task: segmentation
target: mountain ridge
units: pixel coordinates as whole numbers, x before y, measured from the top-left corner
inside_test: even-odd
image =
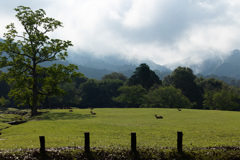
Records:
[[[71,60],[71,58],[68,59],[69,62],[75,64],[79,66],[79,71],[86,75],[86,76],[91,74],[87,72],[92,71],[99,75],[95,77],[92,73],[90,77],[91,78],[101,79],[101,75],[108,74],[112,72],[117,72],[122,73],[128,77],[134,72],[135,68],[139,66],[141,63],[145,63],[149,65],[150,69],[154,70],[158,75],[161,79],[165,75],[171,74],[172,70],[171,69],[161,65],[157,64],[150,60],[141,61],[137,61],[135,60],[129,61],[122,59],[117,59],[117,57],[111,58],[101,59],[101,58],[88,57],[87,61],[86,61],[82,64],[76,63],[77,58],[78,60],[87,55],[79,55],[75,56],[75,62]],[[224,59],[221,57],[216,56],[216,57],[207,59],[200,65],[195,64],[187,66],[181,65],[178,66],[186,67],[190,67],[196,75],[197,74],[205,76],[213,75],[222,76],[227,76],[233,78],[240,79],[240,62],[240,50],[237,49],[232,51],[229,55],[229,56]],[[111,59],[113,61],[109,62],[110,59]],[[116,60],[119,62],[115,63],[115,61]],[[84,57],[83,60],[81,61],[84,61]]]
[[[150,69],[155,71],[158,76],[162,79],[167,75],[171,74],[172,70],[164,65],[160,65],[155,63],[151,60],[147,59],[145,60],[139,61],[135,59],[129,60],[122,58],[118,56],[106,56],[101,58],[95,57],[91,54],[87,52],[82,52],[78,53],[69,51],[69,56],[65,62],[61,61],[57,62],[66,64],[73,63],[79,67],[78,71],[84,74],[87,78],[101,79],[105,75],[114,72],[118,72],[123,74],[128,77],[130,77],[134,71],[136,67],[138,67],[141,63],[145,63],[149,65]],[[229,53],[228,57],[223,58],[219,56],[210,57],[204,61],[200,64],[193,64],[188,66],[180,65],[179,66],[186,67],[190,67],[194,73],[205,76],[214,75],[221,76],[225,76],[237,79],[240,79],[240,50],[236,49]],[[0,38],[0,42],[3,42],[3,39]],[[3,68],[2,71],[6,71],[6,68]],[[178,66],[176,63],[175,66]]]

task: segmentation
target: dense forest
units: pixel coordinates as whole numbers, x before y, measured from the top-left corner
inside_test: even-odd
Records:
[[[77,77],[74,78],[72,82],[62,83],[60,87],[64,90],[64,94],[57,96],[47,96],[44,101],[38,108],[67,108],[71,107],[86,108],[92,107],[97,108],[131,107],[137,108],[142,107],[175,108],[183,108],[225,110],[233,110],[235,111],[240,110],[240,103],[239,88],[228,85],[221,80],[211,77],[209,78],[197,77],[189,67],[178,67],[169,75],[160,80],[158,76],[151,70],[147,64],[144,63],[135,69],[134,73],[129,78],[120,73],[113,72],[113,73],[103,76],[101,80],[90,79],[81,74]],[[2,109],[9,107],[17,107],[26,108],[29,106],[20,106],[20,103],[15,103],[13,99],[9,99],[8,94],[10,90],[10,86],[5,81],[1,81],[0,84],[0,105]]]

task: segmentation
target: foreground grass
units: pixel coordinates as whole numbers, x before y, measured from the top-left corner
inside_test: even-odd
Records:
[[[160,149],[164,147],[174,148],[177,144],[177,131],[182,131],[184,135],[183,138],[183,148],[199,148],[219,146],[240,146],[240,112],[193,110],[184,109],[180,112],[175,109],[158,109],[160,108],[148,109],[143,108],[141,109],[93,109],[98,114],[95,116],[91,115],[89,109],[74,109],[72,113],[67,110],[44,110],[45,113],[32,119],[26,123],[8,128],[1,131],[0,139],[0,148],[3,150],[9,149],[30,148],[39,148],[39,136],[44,135],[46,140],[46,147],[54,147],[54,148],[66,146],[84,146],[84,132],[90,132],[91,142],[91,147],[110,148],[118,147],[124,149],[130,149],[130,132],[137,132],[137,145],[141,148],[151,148]],[[156,114],[162,115],[164,119],[157,119],[153,116]]]

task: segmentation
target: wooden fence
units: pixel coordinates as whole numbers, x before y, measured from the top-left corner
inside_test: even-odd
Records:
[[[136,152],[137,150],[137,141],[136,134],[137,133],[133,132],[131,134],[131,150],[132,152]],[[183,133],[181,132],[177,132],[177,148],[178,152],[182,152],[182,147],[183,137]],[[85,147],[84,145],[85,152],[90,152],[90,134],[89,132],[85,132],[84,134],[85,140]],[[46,151],[45,148],[45,137],[43,136],[39,136],[40,142],[40,152],[43,153]]]

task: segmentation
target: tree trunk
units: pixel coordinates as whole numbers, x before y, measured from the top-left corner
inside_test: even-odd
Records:
[[[37,110],[38,100],[37,87],[37,86],[34,82],[33,87],[33,91],[32,89],[33,94],[32,97],[33,95],[32,100],[32,106],[31,108],[32,112],[31,110],[32,114],[31,116],[33,116],[37,115]]]
[[[33,93],[32,97],[33,95],[32,100],[32,106],[31,111],[32,109],[32,115],[30,116],[34,116],[37,115],[37,109],[38,101],[37,86],[34,80],[33,88],[32,93]]]
[[[38,95],[37,80],[36,67],[35,58],[33,58],[33,81],[32,96],[32,105],[31,109],[32,115],[30,116],[34,116],[37,115],[37,111],[38,99]]]
[[[38,111],[37,113],[37,105],[36,107],[32,106],[31,109],[31,116],[33,116],[37,115]]]

